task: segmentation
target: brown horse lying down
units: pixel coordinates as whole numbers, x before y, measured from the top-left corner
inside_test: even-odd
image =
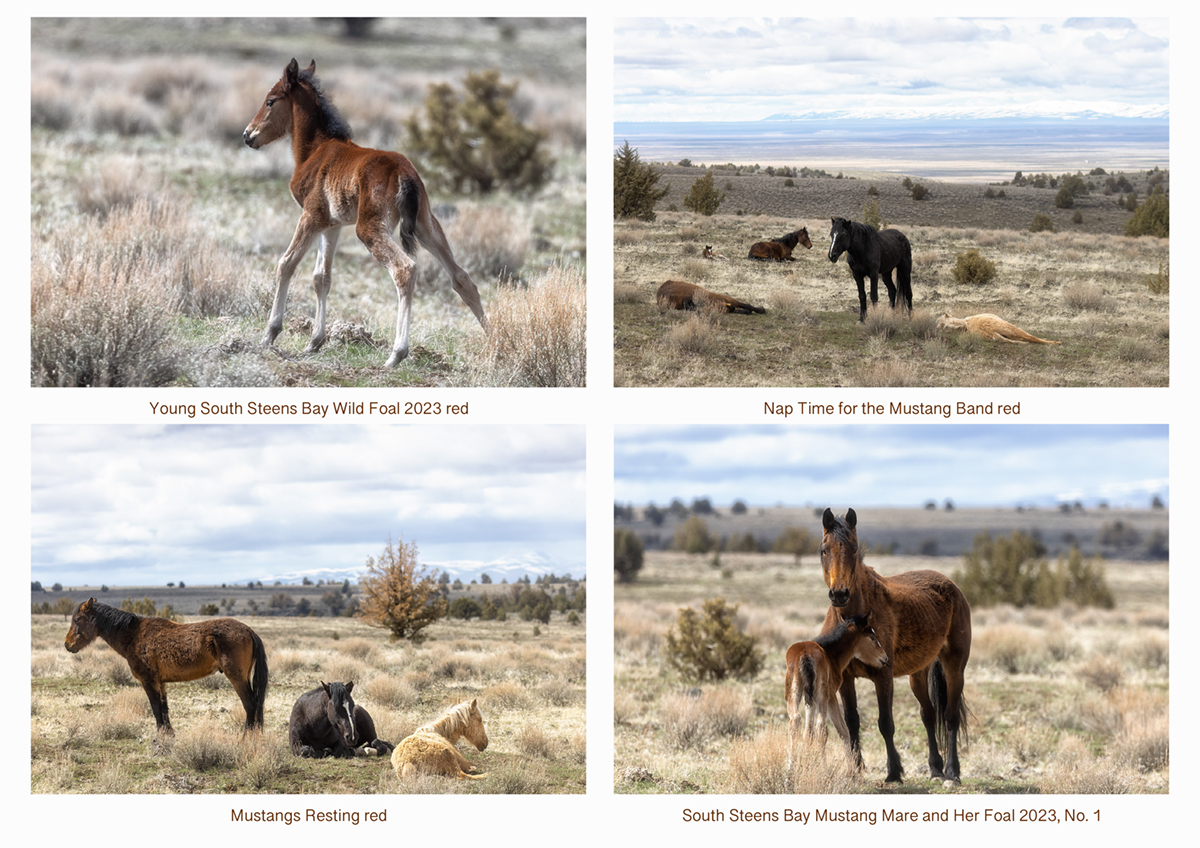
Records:
[[[803,244],[806,249],[810,249],[812,245],[805,227],[798,230],[770,241],[759,242],[752,245],[747,258],[762,261],[793,261],[792,252],[798,244]]]
[[[709,308],[728,313],[766,313],[765,308],[754,306],[726,295],[709,291],[697,285],[680,281],[667,281],[659,287],[656,298],[660,310]]]
[[[936,324],[941,329],[964,330],[991,340],[1002,341],[1018,344],[1061,344],[1061,342],[1044,340],[1030,334],[993,314],[985,313],[968,317],[964,319],[955,318],[944,312]]]

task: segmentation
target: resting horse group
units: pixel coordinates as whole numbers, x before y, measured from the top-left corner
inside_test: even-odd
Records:
[[[143,685],[156,721],[156,743],[175,734],[168,713],[165,683],[198,680],[219,670],[228,678],[246,710],[245,731],[263,731],[268,678],[267,656],[261,638],[246,624],[228,617],[183,624],[160,617],[142,616],[89,599],[76,606],[64,642],[67,651],[75,654],[100,638],[128,663],[131,673]],[[475,699],[453,706],[395,746],[378,738],[374,718],[352,699],[353,681],[324,683],[298,697],[288,721],[288,743],[296,757],[354,757],[359,752],[382,757],[392,753],[391,762],[398,778],[423,773],[475,779],[486,776],[458,752],[454,742],[464,737],[482,752],[489,743],[479,703]]]
[[[818,642],[829,652],[831,644],[844,671],[839,680],[844,722],[833,720],[840,733],[845,730],[856,765],[862,767],[855,679],[862,676],[874,683],[878,705],[878,726],[887,750],[887,782],[901,781],[904,769],[894,742],[893,678],[907,676],[927,734],[929,775],[932,779],[959,782],[961,773],[958,751],[960,739],[965,745],[968,711],[963,698],[964,672],[970,654],[971,622],[969,605],[960,589],[947,576],[928,570],[910,571],[885,578],[864,564],[856,531],[857,515],[851,508],[841,520],[828,508],[823,512],[822,569],[830,603]],[[793,694],[793,654],[788,652],[788,712],[795,717],[798,707]],[[854,636],[869,620],[870,640]],[[832,671],[826,671],[826,680],[837,680]],[[850,652],[855,656],[842,664]]]

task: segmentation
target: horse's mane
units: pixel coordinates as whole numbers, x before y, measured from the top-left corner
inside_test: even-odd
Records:
[[[472,701],[464,701],[447,709],[443,714],[436,719],[418,728],[417,732],[430,732],[440,735],[449,739],[457,732],[466,728],[470,723],[470,717]]]
[[[352,137],[352,132],[349,125],[324,92],[317,77],[314,72],[304,69],[299,73],[299,79],[311,87],[316,97],[321,116],[322,128],[325,134],[332,138],[344,141],[350,141]]]
[[[822,649],[827,649],[835,645],[838,641],[844,637],[851,621],[857,621],[858,626],[862,627],[865,623],[866,616],[859,614],[839,621],[837,625],[829,632],[818,635],[813,641],[817,643]]]
[[[141,617],[133,613],[110,606],[97,601],[91,605],[91,617],[95,624],[98,633],[102,635],[135,627]]]

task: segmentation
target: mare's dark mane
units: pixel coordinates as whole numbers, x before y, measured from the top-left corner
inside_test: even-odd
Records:
[[[97,634],[104,636],[116,632],[136,628],[142,616],[98,602],[94,602],[91,607],[90,616],[96,626]]]
[[[314,72],[304,69],[299,73],[299,79],[311,87],[316,97],[321,117],[322,131],[331,138],[344,141],[350,141],[352,137],[352,132],[349,125],[324,92],[317,77]]]

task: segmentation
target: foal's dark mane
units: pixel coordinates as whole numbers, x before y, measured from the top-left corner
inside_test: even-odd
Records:
[[[844,637],[851,621],[858,620],[861,627],[863,616],[861,614],[856,616],[852,616],[839,622],[835,628],[827,633],[818,635],[813,641],[817,643],[822,649],[828,649],[833,646]]]
[[[299,74],[300,81],[306,83],[311,87],[316,97],[321,117],[321,130],[331,138],[343,141],[350,141],[352,137],[351,128],[324,92],[315,73],[304,69]]]
[[[142,616],[95,601],[91,606],[91,617],[96,626],[97,633],[102,636],[117,632],[135,628]]]

